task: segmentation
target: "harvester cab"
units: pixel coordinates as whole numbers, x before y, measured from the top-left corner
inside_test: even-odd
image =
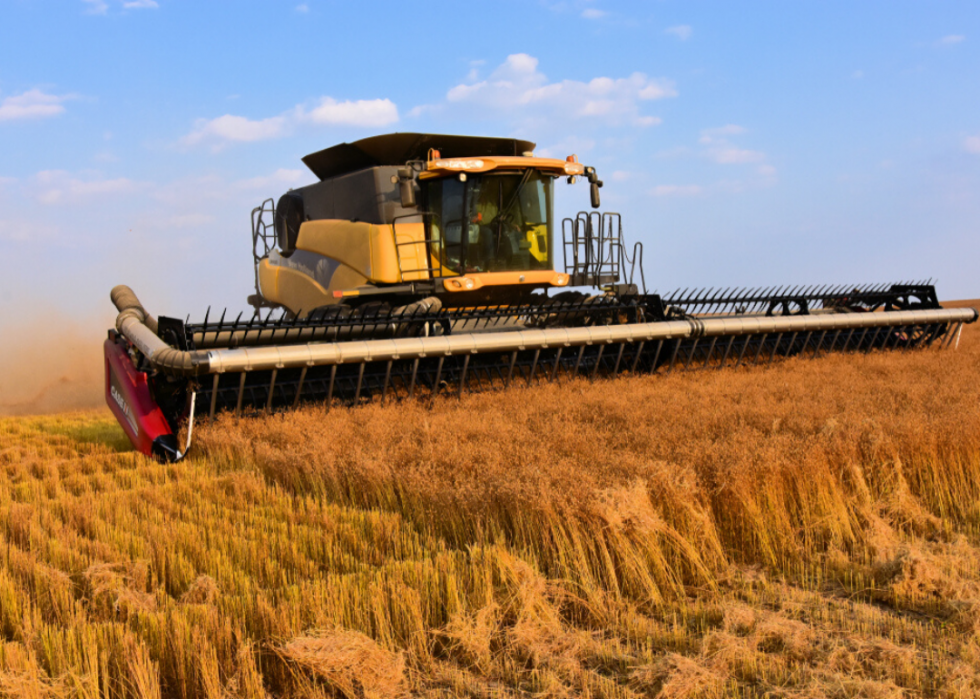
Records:
[[[398,133],[331,147],[303,158],[320,182],[285,193],[276,203],[269,199],[252,212],[256,294],[249,299],[255,307],[281,307],[297,317],[322,312],[336,305],[382,304],[393,309],[424,306],[451,308],[520,303],[547,297],[547,290],[616,283],[621,269],[622,233],[618,217],[584,214],[563,223],[563,243],[573,264],[558,272],[555,250],[554,188],[559,177],[573,184],[580,176],[590,183],[592,207],[598,208],[600,182],[594,168],[583,166],[573,154],[564,160],[534,157],[532,142],[510,139]]]
[[[677,368],[719,368],[769,362],[781,357],[957,346],[961,325],[977,321],[976,309],[942,309],[932,283],[685,289],[662,295],[646,292],[639,243],[627,254],[619,215],[592,210],[562,221],[560,244],[564,267],[559,272],[554,215],[555,182],[562,178],[587,180],[593,209],[598,209],[601,180],[573,156],[563,160],[534,157],[534,143],[513,139],[393,133],[335,146],[303,158],[320,181],[266,201],[252,212],[255,288],[250,315],[207,314],[201,323],[150,315],[129,287],[115,286],[110,296],[119,313],[105,345],[106,401],[136,449],[164,461],[186,456],[196,415],[267,413],[309,402],[355,405],[365,401],[505,387],[512,383],[632,373],[665,373]],[[181,450],[176,436],[186,425],[186,440]]]

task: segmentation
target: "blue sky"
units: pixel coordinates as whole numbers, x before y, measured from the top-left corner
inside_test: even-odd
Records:
[[[621,211],[628,239],[644,241],[649,287],[879,282],[934,277],[944,298],[980,297],[980,4],[973,2],[615,2],[608,0],[533,2],[190,2],[186,0],[4,0],[0,14],[0,238],[9,262],[0,278],[0,327],[25,308],[58,308],[73,314],[112,317],[107,291],[116,283],[130,283],[154,313],[199,316],[209,304],[243,309],[252,284],[249,214],[261,200],[314,180],[299,160],[306,152],[380,133],[410,131],[517,136],[538,142],[538,153],[562,157],[575,152],[604,178],[603,209]],[[560,184],[558,208],[565,215],[587,207],[587,188]]]

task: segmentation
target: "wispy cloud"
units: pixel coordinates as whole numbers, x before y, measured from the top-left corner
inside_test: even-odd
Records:
[[[670,34],[675,36],[682,41],[688,40],[693,35],[693,28],[689,25],[678,25],[667,28],[663,31],[667,34]]]
[[[32,89],[18,95],[14,95],[6,98],[0,103],[0,121],[40,119],[56,116],[66,111],[63,102],[74,99],[74,95],[56,95],[48,94],[38,89]]]
[[[969,153],[980,155],[980,135],[972,136],[965,139],[963,145],[964,149]]]
[[[581,17],[586,19],[593,20],[597,20],[602,18],[606,16],[607,12],[600,10],[596,8],[587,8],[581,12]]]
[[[746,129],[741,126],[733,124],[730,124],[720,127],[707,128],[702,130],[699,142],[705,145],[718,142],[724,142],[726,136],[739,135],[745,133]]]
[[[85,13],[92,14],[103,15],[107,13],[108,9],[108,4],[103,0],[82,0],[86,7]]]
[[[587,82],[571,80],[551,82],[538,69],[538,58],[521,53],[511,55],[484,80],[463,82],[447,91],[446,105],[432,105],[415,108],[409,114],[416,116],[426,111],[442,107],[476,108],[479,115],[520,114],[523,119],[559,118],[563,120],[574,118],[598,120],[608,124],[626,124],[638,126],[650,126],[660,123],[660,118],[641,114],[640,103],[674,97],[678,94],[673,81],[660,78],[649,78],[645,74],[636,72],[625,78],[596,77]]]
[[[743,135],[747,130],[743,127],[732,123],[721,127],[703,129],[698,142],[705,146],[704,155],[715,162],[722,165],[764,163],[766,160],[766,153],[739,147],[730,142],[729,137]],[[770,169],[766,173],[771,176],[775,174],[775,169],[768,165]]]
[[[22,219],[0,219],[0,241],[12,242],[16,243],[29,242],[47,241],[58,236],[60,229],[53,225],[39,222],[35,217],[29,220],[21,218]]]
[[[963,35],[951,34],[943,37],[936,43],[946,46],[958,44],[965,41],[966,37]]]
[[[108,179],[104,178],[98,173],[82,173],[75,176],[64,170],[39,171],[32,179],[29,186],[34,198],[41,204],[49,205],[72,204],[88,204],[109,195],[131,192],[141,188],[142,184],[125,177]]]
[[[280,137],[284,134],[286,119],[280,116],[259,120],[251,120],[245,117],[227,114],[210,120],[200,119],[195,122],[195,129],[181,139],[181,144],[185,146],[193,146],[203,143],[211,143],[213,150],[219,150],[229,142],[252,142]]]
[[[658,197],[688,197],[697,196],[703,193],[703,188],[698,185],[680,185],[667,184],[655,186],[651,191],[652,195]]]
[[[757,163],[764,161],[767,156],[763,152],[729,146],[722,146],[709,151],[709,155],[716,163],[723,164],[734,164]]]
[[[295,185],[302,181],[304,177],[308,177],[308,173],[302,170],[280,168],[270,175],[266,176],[259,176],[237,181],[233,186],[238,189],[247,190],[274,190]]]
[[[108,0],[81,0],[86,7],[85,11],[87,14],[104,15],[108,14],[110,8]],[[122,0],[121,5],[122,10],[147,9],[158,9],[160,4],[155,0]]]
[[[596,144],[594,140],[587,138],[583,138],[577,135],[572,135],[555,142],[555,141],[539,146],[535,152],[539,157],[554,158],[558,158],[563,159],[571,154],[576,154],[589,153],[594,149]]]
[[[381,127],[397,122],[399,118],[397,107],[390,99],[357,100],[338,101],[329,97],[323,97],[318,105],[308,111],[302,106],[297,107],[295,113],[297,120],[326,125],[340,125],[370,127]]]
[[[389,125],[398,121],[399,117],[396,105],[388,99],[338,101],[330,97],[322,97],[314,107],[299,105],[280,115],[262,119],[252,119],[242,116],[228,114],[211,119],[197,119],[191,132],[180,139],[180,146],[189,147],[207,144],[216,152],[233,143],[246,143],[280,138],[290,133],[299,124],[309,124],[327,126],[351,126],[375,128]]]
[[[299,13],[308,13],[309,11],[309,6],[305,3],[301,3],[303,4],[300,4],[295,7],[295,11]]]

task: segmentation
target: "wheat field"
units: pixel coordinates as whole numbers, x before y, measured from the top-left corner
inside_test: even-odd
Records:
[[[958,350],[796,358],[766,366],[551,384],[452,398],[347,409],[312,406],[290,414],[198,425],[192,457],[176,465],[159,465],[133,453],[107,410],[0,418],[0,694],[13,697],[547,697],[974,697],[980,695],[980,329],[969,326]]]

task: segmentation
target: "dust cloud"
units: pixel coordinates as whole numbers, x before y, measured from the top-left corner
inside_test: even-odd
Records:
[[[47,311],[31,314],[41,320],[4,322],[0,335],[0,416],[42,414],[104,406],[104,372],[102,344],[112,323],[111,318],[94,318],[88,321],[68,317],[63,313]]]

